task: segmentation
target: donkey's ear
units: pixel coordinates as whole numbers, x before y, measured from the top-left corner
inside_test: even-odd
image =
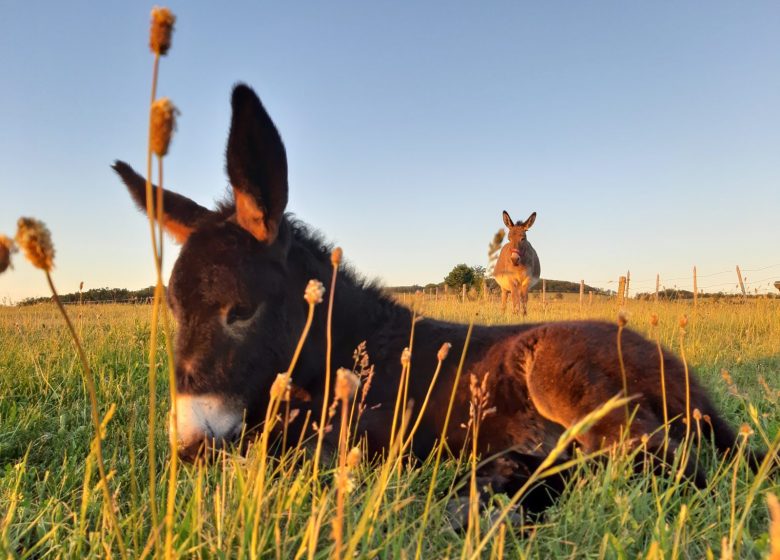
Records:
[[[511,218],[507,211],[503,211],[503,221],[506,227],[510,228],[514,227],[514,223]]]
[[[526,230],[531,228],[531,227],[535,221],[536,217],[536,212],[533,212],[528,218],[522,225]]]
[[[177,243],[184,243],[198,223],[209,217],[213,212],[199,205],[193,201],[183,196],[163,189],[163,226],[166,232],[172,236]],[[126,185],[131,196],[140,210],[147,212],[146,197],[146,180],[138,174],[127,164],[121,161],[116,161],[112,167]],[[158,187],[153,185],[153,204],[156,204]],[[156,217],[156,205],[154,210]]]
[[[237,222],[260,241],[269,244],[275,242],[288,198],[287,167],[286,152],[278,131],[253,90],[246,85],[240,84],[234,88],[232,98],[232,120],[227,149],[227,172],[234,190]]]

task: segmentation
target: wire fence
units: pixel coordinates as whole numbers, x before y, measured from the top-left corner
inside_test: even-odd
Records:
[[[580,301],[591,300],[594,294],[615,296],[621,300],[641,295],[652,298],[665,299],[691,298],[714,296],[721,294],[728,296],[759,296],[780,297],[780,263],[755,268],[741,269],[738,265],[733,269],[699,274],[696,266],[692,267],[690,276],[665,277],[659,273],[653,278],[635,278],[627,270],[626,274],[612,279],[581,280],[579,284],[572,282],[565,282],[563,288],[560,281],[542,280],[533,288],[533,292],[541,292],[540,296],[543,300],[561,292],[579,292]],[[494,299],[501,290],[493,283],[481,286],[469,286],[453,287],[438,285],[434,286],[430,285],[420,289],[421,295],[438,300],[457,299],[463,301],[486,298]],[[401,301],[407,301],[415,297],[413,287],[393,290]],[[771,275],[772,270],[778,271]],[[760,277],[754,279],[754,274]]]
[[[697,293],[713,293],[722,292],[726,294],[738,294],[742,293],[755,294],[777,293],[778,288],[776,284],[780,279],[780,263],[754,268],[742,269],[737,265],[734,269],[703,273],[696,272],[696,267],[692,267],[691,275],[683,276],[666,277],[660,273],[654,278],[636,278],[628,273],[630,295],[640,293],[654,293],[657,288],[661,290],[668,289],[685,290],[693,292],[695,287]],[[586,283],[595,287],[604,287],[611,289],[619,284],[619,278],[586,281]],[[755,273],[759,273],[757,278],[753,277]],[[770,275],[773,270],[777,271]]]

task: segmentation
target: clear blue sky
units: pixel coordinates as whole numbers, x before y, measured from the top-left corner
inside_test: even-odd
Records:
[[[539,217],[529,235],[541,258],[543,276],[602,285],[631,269],[635,289],[651,289],[658,271],[664,285],[690,288],[690,268],[697,264],[704,288],[733,290],[737,263],[747,272],[749,287],[765,290],[780,274],[780,6],[775,2],[420,2],[227,3],[171,2],[178,19],[172,50],[162,63],[159,93],[171,97],[182,113],[166,167],[166,185],[208,206],[226,191],[223,157],[228,125],[230,86],[241,80],[257,90],[285,139],[290,167],[290,210],[326,234],[361,272],[391,285],[437,282],[457,263],[485,264],[487,246],[506,209],[518,220],[537,210]],[[13,233],[18,215],[34,215],[49,224],[57,249],[55,280],[62,292],[105,286],[139,288],[154,283],[147,225],[108,166],[118,157],[143,170],[152,59],[147,46],[150,3],[69,1],[65,2],[3,2],[0,35],[0,232]],[[15,271],[0,276],[0,300],[47,294],[43,276],[18,257]],[[175,252],[168,250],[168,270]]]

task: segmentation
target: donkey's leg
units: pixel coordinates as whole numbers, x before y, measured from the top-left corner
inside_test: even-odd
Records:
[[[509,292],[507,292],[502,286],[501,291],[501,306],[502,312],[505,312],[506,310],[507,297]]]
[[[522,313],[524,317],[527,316],[528,291],[528,285],[525,281],[520,291],[520,298],[522,306]]]
[[[546,458],[540,455],[532,455],[508,450],[500,455],[479,466],[476,473],[476,479],[479,496],[479,511],[487,511],[492,518],[498,514],[500,510],[493,501],[493,495],[504,494],[511,497],[523,488]],[[514,526],[520,526],[525,522],[537,522],[539,516],[557,500],[564,491],[568,482],[576,471],[576,466],[565,466],[565,461],[559,458],[549,467],[558,467],[562,470],[538,480],[526,488],[517,506],[512,509],[508,517],[509,523]],[[468,484],[464,484],[458,492],[457,496],[449,501],[447,508],[455,529],[462,530],[468,526],[470,500]]]
[[[511,291],[513,310],[515,314],[519,314],[520,310],[520,294],[519,283],[517,279],[512,280]]]

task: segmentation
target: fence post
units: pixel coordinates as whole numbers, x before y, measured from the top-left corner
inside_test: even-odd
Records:
[[[738,279],[740,288],[744,297],[746,297],[746,291],[743,280],[741,272],[739,265],[737,265],[736,268],[736,272]]]
[[[625,284],[624,299],[628,299],[629,298],[630,278],[630,270],[627,272]]]
[[[624,304],[626,284],[626,276],[619,276],[618,293],[618,302],[621,306]]]
[[[542,279],[542,304],[545,304],[546,302],[546,279]]]
[[[591,290],[589,290],[588,295],[589,293],[588,304],[590,306],[592,306],[593,300],[593,291]]]
[[[694,308],[698,307],[697,306],[698,298],[697,275],[697,269],[695,265],[693,268],[693,290]]]
[[[656,277],[655,298],[655,302],[657,303],[659,299],[660,278],[660,274],[658,272]]]
[[[584,294],[584,280],[581,280],[580,284],[579,297],[579,304],[581,308],[583,304]]]
[[[466,286],[465,282],[462,286],[462,302],[465,303],[466,299]]]

